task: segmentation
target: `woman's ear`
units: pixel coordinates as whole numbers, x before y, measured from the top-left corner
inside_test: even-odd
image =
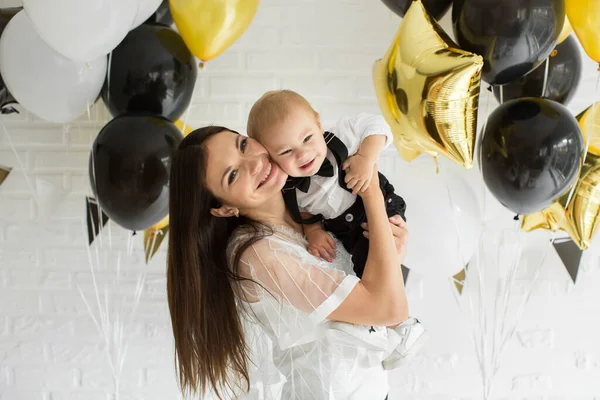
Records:
[[[231,207],[224,205],[218,208],[212,208],[210,211],[213,216],[220,217],[232,217],[234,216],[239,217],[239,209],[234,207]]]

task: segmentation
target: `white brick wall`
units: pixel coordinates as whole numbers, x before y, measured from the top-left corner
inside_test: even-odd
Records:
[[[80,288],[90,301],[93,312],[98,315],[83,228],[84,196],[90,193],[87,167],[89,147],[95,135],[110,117],[101,104],[72,124],[62,126],[46,123],[26,113],[2,117],[28,177],[49,180],[69,193],[53,217],[44,220],[37,209],[23,172],[16,169],[0,191],[0,400],[117,400],[108,354],[115,356],[115,348],[107,349],[79,293]],[[252,102],[266,90],[289,87],[307,96],[327,124],[346,114],[378,111],[370,76],[372,62],[384,54],[400,21],[377,0],[263,0],[251,28],[231,49],[200,71],[188,122],[195,127],[216,122],[245,132],[245,119]],[[505,355],[494,387],[501,399],[600,399],[600,321],[600,271],[594,250],[586,255],[577,286],[572,285],[555,255],[549,256],[536,289]],[[102,240],[98,240],[90,252],[102,300],[105,289],[111,302],[110,317],[114,317],[121,304],[128,308],[138,277],[147,276],[142,297],[128,335],[130,339],[120,381],[118,400],[178,399],[164,279],[165,249],[147,266],[143,264],[142,235],[133,237],[113,224]],[[412,400],[481,399],[481,386],[467,316],[457,308],[448,280],[411,276],[409,283],[411,312],[426,323],[433,336],[429,346],[409,366],[391,374],[391,398]],[[596,67],[586,58],[584,80],[570,108],[577,113],[593,101]],[[17,167],[17,161],[5,136],[0,134],[0,164]],[[389,150],[380,164],[384,172],[392,176],[397,155]],[[116,283],[116,258],[121,257],[121,279]],[[490,94],[482,92],[482,114]],[[16,1],[2,0],[1,7],[16,5]],[[128,241],[133,240],[131,255],[128,250]],[[532,254],[539,258],[543,249]],[[539,244],[548,238],[542,234]]]

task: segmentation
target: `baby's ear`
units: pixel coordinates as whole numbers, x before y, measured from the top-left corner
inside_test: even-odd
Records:
[[[320,116],[318,112],[314,111],[315,119],[318,126],[321,131],[323,131],[322,124],[321,126]]]

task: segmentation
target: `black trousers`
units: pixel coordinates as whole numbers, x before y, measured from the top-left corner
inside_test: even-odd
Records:
[[[339,216],[335,219],[323,220],[324,229],[332,233],[340,240],[347,251],[351,254],[355,272],[357,277],[361,278],[363,273],[368,254],[369,240],[363,236],[363,230],[360,224],[367,221],[364,205],[360,196],[358,196],[356,202]],[[406,220],[405,216],[406,204],[403,198],[395,194],[393,185],[387,179],[383,174],[379,173],[379,183],[383,194],[388,217],[399,215]],[[403,273],[407,274],[408,270],[403,269]]]

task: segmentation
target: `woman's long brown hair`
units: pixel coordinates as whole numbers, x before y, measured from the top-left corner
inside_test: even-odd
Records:
[[[167,265],[167,284],[168,300],[175,343],[175,352],[180,386],[183,393],[204,393],[212,388],[221,400],[223,392],[245,387],[249,390],[248,353],[244,336],[241,317],[237,307],[233,284],[245,279],[236,274],[241,253],[261,237],[262,225],[243,217],[222,218],[213,216],[210,212],[211,208],[218,207],[221,202],[207,189],[205,173],[207,162],[207,153],[204,143],[209,137],[229,129],[218,126],[210,126],[192,131],[181,143],[173,156],[170,175],[169,234]],[[242,225],[248,226],[251,233],[245,243],[239,246],[234,258],[233,268],[229,268],[226,246],[233,232]]]

